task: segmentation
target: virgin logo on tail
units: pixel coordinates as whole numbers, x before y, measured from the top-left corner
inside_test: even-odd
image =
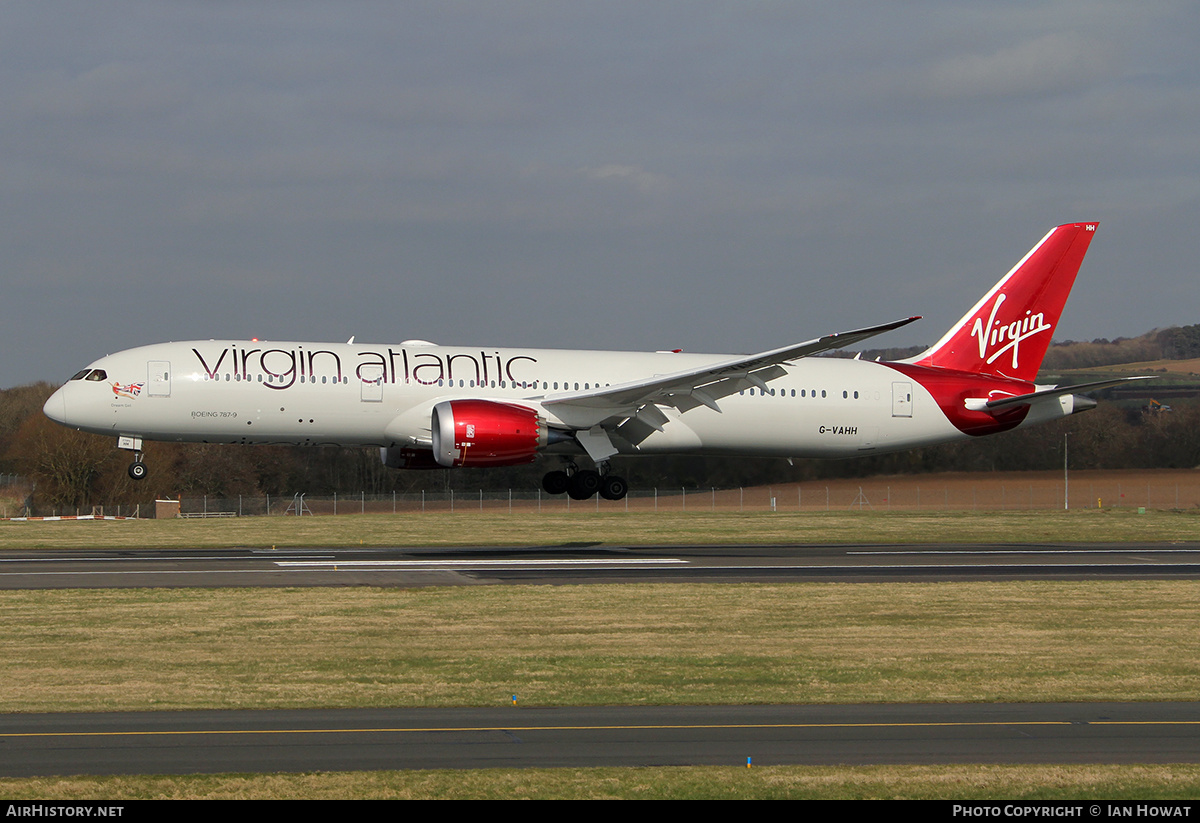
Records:
[[[981,317],[976,317],[970,331],[970,336],[977,339],[980,359],[990,365],[1007,352],[1011,351],[1011,365],[1014,370],[1019,368],[1018,358],[1020,342],[1039,333],[1051,331],[1054,325],[1045,323],[1044,313],[1027,310],[1023,318],[1006,323],[996,318],[1007,296],[1001,292],[996,298],[985,326]]]
[[[919,365],[1033,381],[1051,341],[1050,333],[1056,326],[1096,227],[1095,223],[1063,224],[1052,230],[1032,249],[931,348],[907,362]]]

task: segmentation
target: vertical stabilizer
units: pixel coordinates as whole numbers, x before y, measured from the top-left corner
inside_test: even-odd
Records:
[[[959,321],[946,334],[936,345],[909,361],[919,365],[1014,378],[1032,382],[1035,378],[1096,227],[1095,221],[1062,225],[1053,229]]]

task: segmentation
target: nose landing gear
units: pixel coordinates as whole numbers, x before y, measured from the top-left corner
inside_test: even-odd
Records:
[[[148,474],[148,468],[142,459],[143,455],[142,449],[143,447],[142,438],[132,436],[120,435],[118,439],[118,449],[134,451],[134,461],[127,469],[129,477],[135,480],[143,480]]]

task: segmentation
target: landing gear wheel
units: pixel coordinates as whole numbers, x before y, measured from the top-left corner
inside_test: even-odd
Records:
[[[142,480],[148,475],[148,469],[145,463],[140,461],[134,461],[128,468],[128,473],[129,477],[135,480]]]
[[[606,475],[601,478],[601,482],[599,492],[602,498],[615,501],[620,500],[626,497],[628,490],[628,482],[622,477],[611,475]]]
[[[586,500],[592,497],[599,490],[601,483],[601,477],[598,472],[591,470],[580,470],[570,477],[567,492],[572,499],[579,500]]]
[[[554,495],[558,495],[567,491],[569,487],[570,479],[568,475],[565,471],[557,470],[546,473],[542,480],[542,488],[549,494]]]

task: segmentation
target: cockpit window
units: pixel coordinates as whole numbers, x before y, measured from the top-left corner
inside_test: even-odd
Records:
[[[70,378],[70,381],[73,381],[83,379],[90,371],[90,369],[85,369],[80,371]]]
[[[103,381],[107,379],[107,375],[104,369],[95,369],[84,378],[89,381]]]

